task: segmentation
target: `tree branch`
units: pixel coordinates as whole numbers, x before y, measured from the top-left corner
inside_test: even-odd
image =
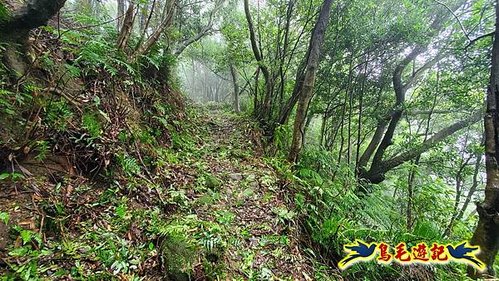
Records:
[[[395,156],[390,159],[382,161],[374,166],[371,167],[371,170],[364,175],[362,177],[373,183],[379,183],[384,180],[385,173],[397,167],[402,164],[415,158],[435,146],[456,132],[473,124],[479,121],[483,118],[483,110],[479,110],[467,118],[457,122],[441,130],[415,148]]]
[[[437,0],[434,0],[435,2],[444,7],[451,13],[458,23],[463,33],[468,40],[469,41],[471,41],[471,39],[469,36],[468,32],[466,31],[464,26],[459,18],[451,8],[444,3],[441,2]]]

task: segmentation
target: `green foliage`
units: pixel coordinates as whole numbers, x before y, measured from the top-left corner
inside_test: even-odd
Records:
[[[263,104],[266,88],[260,71],[256,84],[251,75],[258,66],[249,48],[246,21],[235,0],[211,13],[211,3],[196,2],[175,16],[175,27],[144,55],[132,61],[130,54],[139,40],[134,32],[123,52],[116,47],[117,31],[105,8],[98,14],[87,6],[76,10],[87,11],[71,16],[76,28],[61,30],[48,26],[43,31],[54,33],[61,41],[61,53],[70,54],[62,60],[50,52],[41,53],[33,65],[46,70],[43,75],[64,72],[63,77],[35,77],[40,80],[82,84],[92,106],[78,108],[70,98],[46,92],[45,86],[27,78],[7,87],[5,66],[0,65],[0,113],[6,129],[31,128],[30,137],[40,131],[69,133],[71,144],[91,151],[87,155],[115,155],[110,166],[121,170],[124,177],[111,177],[103,192],[82,195],[57,180],[51,200],[42,204],[48,240],[31,230],[12,227],[20,242],[8,248],[8,279],[36,280],[48,275],[52,278],[107,280],[119,275],[121,279],[139,280],[134,274],[149,264],[159,263],[171,273],[190,274],[194,264],[201,263],[209,279],[220,279],[225,251],[235,249],[245,280],[277,280],[268,263],[255,268],[262,259],[255,249],[247,249],[245,242],[255,243],[266,256],[283,257],[281,245],[289,245],[293,238],[292,226],[302,225],[311,241],[308,251],[315,267],[317,279],[380,280],[405,279],[404,270],[396,266],[380,267],[373,263],[359,264],[348,272],[329,274],[331,263],[343,255],[343,245],[357,238],[394,244],[401,241],[441,241],[469,237],[476,219],[455,221],[448,238],[443,233],[455,213],[454,200],[459,204],[472,183],[474,175],[482,176],[484,166],[478,163],[476,173],[473,163],[483,152],[480,126],[474,126],[438,145],[415,161],[400,166],[379,185],[358,183],[355,149],[362,155],[379,123],[393,112],[392,73],[414,46],[428,45],[428,52],[420,55],[402,73],[403,82],[409,81],[422,65],[445,45],[446,56],[412,83],[401,107],[404,111],[383,161],[416,147],[440,130],[480,106],[489,62],[490,37],[463,49],[466,40],[453,20],[445,21],[441,33],[430,30],[432,22],[440,10],[448,12],[434,1],[337,1],[329,27],[309,113],[312,117],[300,163],[294,166],[283,160],[289,150],[292,131],[291,123],[276,127],[270,152],[277,156],[265,160],[281,177],[249,170],[250,176],[242,180],[221,181],[249,162],[257,170],[263,166],[247,146],[205,144],[206,136],[190,130],[179,130],[192,120],[175,121],[175,110],[162,96],[148,91],[154,86],[172,86],[177,57],[171,53],[176,43],[203,29],[205,19],[220,29],[221,37],[197,41],[186,57],[207,64],[204,75],[210,70],[224,79],[231,65],[249,86],[244,90]],[[269,67],[272,83],[271,110],[265,118],[272,126],[293,90],[320,1],[279,1],[265,1],[254,15],[260,50],[265,58],[259,65]],[[492,1],[470,1],[459,16],[470,37],[494,27],[487,10]],[[130,131],[104,122],[121,117],[101,110],[114,110],[116,93],[128,95],[124,106],[130,105],[142,115]],[[248,226],[246,221],[237,221],[247,204],[269,204],[272,223]],[[37,161],[43,161],[51,152],[65,149],[45,136],[7,150],[31,147]],[[435,278],[441,280],[464,280],[464,267],[448,265],[435,269]],[[0,172],[0,183],[9,184],[22,178],[21,174]],[[255,231],[284,228],[284,233],[255,238]],[[59,258],[76,262],[54,272],[54,264]],[[228,142],[242,142],[236,132],[219,137]],[[0,4],[0,24],[9,16],[4,4]],[[287,196],[295,204],[271,206]],[[0,212],[0,221],[9,224],[9,213]],[[155,168],[148,180],[141,174],[151,166]],[[73,135],[73,128],[86,130],[79,139]],[[226,123],[214,122],[214,127],[225,131]],[[219,105],[209,104],[211,111],[224,110]],[[2,142],[11,138],[2,127]],[[64,234],[70,231],[82,234],[79,238]],[[141,12],[148,1],[139,1]],[[62,239],[51,237],[50,231],[60,235]],[[408,218],[405,211],[410,207],[412,218]],[[474,155],[468,164],[460,161]],[[39,116],[42,121],[28,119]]]
[[[120,61],[115,59],[108,54],[115,52],[114,44],[108,44],[105,39],[97,40],[94,39],[85,44],[81,50],[79,56],[75,61],[83,65],[88,65],[87,71],[94,72],[98,71],[101,67],[108,72],[113,76],[118,75],[118,69],[115,63]]]
[[[11,270],[7,276],[8,280],[14,280],[18,279],[25,280],[36,280],[40,279],[39,275],[47,271],[48,267],[41,267],[37,264],[39,260],[52,254],[51,250],[44,248],[40,234],[23,228],[16,225],[11,228],[21,239],[22,243],[19,247],[11,249],[8,253],[9,256],[15,258],[23,258],[27,260],[24,263],[19,265],[12,263],[7,263]]]
[[[5,114],[11,117],[17,116],[19,108],[28,104],[32,99],[31,94],[24,92],[14,92],[4,89],[0,88],[0,104],[1,114]]]
[[[83,74],[88,75],[98,75],[102,69],[112,77],[125,74],[132,78],[135,83],[142,81],[141,67],[153,66],[157,71],[163,65],[169,66],[174,65],[174,61],[169,54],[164,54],[160,55],[160,48],[154,48],[157,50],[141,56],[136,62],[130,62],[128,56],[118,49],[116,45],[116,33],[113,25],[109,24],[103,24],[101,29],[92,29],[64,30],[61,34],[61,40],[67,45],[64,47],[69,49],[77,54],[74,64],[64,64],[68,72],[72,77],[77,77]],[[84,13],[80,13],[72,16],[73,20],[85,25],[101,25],[97,17]],[[133,36],[130,41],[134,43],[137,39]],[[57,32],[55,29],[51,31]]]
[[[87,130],[92,138],[97,138],[101,136],[102,132],[102,130],[99,119],[97,117],[94,113],[90,113],[88,112],[82,115],[82,124],[83,128]]]
[[[162,223],[154,227],[156,232],[160,234],[163,238],[161,246],[162,257],[170,272],[189,272],[190,265],[194,262],[195,250],[202,250],[210,253],[220,248],[223,243],[218,234],[221,229],[215,224],[198,220],[195,215],[189,215],[166,224]],[[192,236],[187,234],[195,229],[196,235]]]
[[[1,3],[0,4],[0,24],[8,20],[10,16],[8,11],[5,6],[5,4]]]
[[[300,215],[304,220],[306,228],[318,250],[329,257],[344,257],[343,245],[351,242],[359,238],[369,241],[382,241],[387,243],[396,244],[402,241],[407,242],[412,245],[420,241],[430,243],[436,241],[445,243],[447,238],[442,235],[448,223],[452,207],[451,194],[447,192],[450,188],[440,180],[431,180],[420,182],[413,198],[413,216],[415,220],[412,229],[406,229],[406,221],[405,212],[399,212],[406,209],[405,191],[407,175],[399,171],[400,180],[393,183],[388,182],[378,186],[371,186],[370,193],[366,194],[359,193],[357,180],[350,167],[346,166],[334,165],[335,161],[334,156],[329,152],[321,150],[312,150],[308,149],[303,155],[296,171],[297,181],[300,187],[294,197],[294,202]],[[355,265],[353,270],[347,270],[342,275],[346,277],[353,277],[357,271],[368,272],[369,280],[380,280],[396,278],[404,273],[395,267],[380,267],[374,263]],[[459,266],[453,265],[445,272],[439,269],[438,274],[445,276],[463,276],[459,271]],[[455,239],[467,239],[467,236]]]
[[[4,212],[0,212],[0,221],[7,225],[8,225],[10,218],[10,217],[9,213]]]
[[[281,223],[285,224],[292,221],[295,218],[296,214],[295,212],[287,209],[288,208],[282,207],[277,208],[273,209],[273,211],[277,216]]]
[[[4,172],[0,173],[0,181],[4,181],[8,180],[15,181],[13,182],[20,180],[24,178],[24,175],[18,172],[13,172],[11,173],[7,172]]]
[[[55,128],[60,131],[66,130],[69,122],[71,122],[74,115],[73,111],[65,99],[60,99],[49,102],[45,108],[46,114],[46,118],[43,120],[49,125]]]
[[[141,169],[136,159],[132,157],[127,154],[118,154],[117,156],[117,160],[124,173],[129,177],[131,177],[140,173]]]
[[[36,141],[35,146],[35,147],[37,154],[35,157],[35,159],[39,161],[43,161],[48,155],[50,151],[50,145],[48,141],[42,140]]]
[[[200,187],[205,187],[212,190],[217,190],[222,184],[221,180],[214,176],[214,175],[207,173],[203,173],[202,175],[197,178],[197,182]]]
[[[127,207],[126,202],[121,202],[116,208],[115,212],[118,217],[122,219],[124,219],[127,214]]]
[[[291,144],[292,129],[290,125],[283,125],[278,127],[277,127],[274,133],[274,142],[273,142],[276,147],[278,153],[284,153],[283,156],[286,156],[285,153],[289,148]]]

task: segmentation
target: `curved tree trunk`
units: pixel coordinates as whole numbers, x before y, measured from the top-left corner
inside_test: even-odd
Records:
[[[270,111],[270,96],[273,89],[273,82],[271,78],[271,74],[269,68],[265,64],[262,53],[258,45],[257,39],[253,22],[250,11],[249,4],[249,0],[244,0],[244,6],[245,16],[248,24],[248,28],[251,46],[254,56],[262,73],[264,77],[265,85],[265,91],[262,96],[263,96],[261,101],[262,107],[259,111],[259,116],[261,120],[264,124],[268,121],[265,117],[269,115]]]
[[[430,41],[425,44],[415,46],[395,68],[392,75],[393,86],[396,100],[392,111],[387,117],[387,124],[380,123],[372,139],[368,148],[361,158],[358,171],[360,180],[365,180],[372,183],[381,183],[384,179],[385,168],[382,166],[392,161],[390,160],[385,160],[386,152],[388,148],[392,145],[394,136],[404,111],[405,96],[408,90],[415,84],[419,77],[445,56],[441,51],[432,59],[428,61],[418,69],[413,72],[407,79],[403,79],[404,73],[413,61],[423,54],[429,51]],[[430,35],[435,36],[439,34],[444,27],[444,24],[450,16],[447,10],[436,11],[434,19],[429,27]],[[467,1],[459,0],[448,9],[455,11]],[[367,166],[373,153],[374,155],[369,170]],[[416,155],[407,160],[415,159]],[[399,162],[395,167],[401,164]]]
[[[415,147],[411,149],[396,155],[389,159],[379,162],[376,166],[372,166],[370,170],[366,172],[361,171],[359,178],[371,183],[378,184],[385,180],[385,174],[404,163],[414,159],[423,153],[429,150],[448,138],[450,136],[457,132],[478,122],[483,116],[483,110],[478,110],[467,118],[456,122],[432,135],[432,136]]]
[[[483,202],[477,205],[477,209],[479,216],[479,221],[476,230],[471,240],[471,244],[480,246],[481,252],[476,256],[485,263],[487,267],[484,273],[479,273],[470,267],[468,273],[475,277],[483,274],[494,275],[493,265],[499,249],[499,147],[499,116],[498,111],[499,103],[499,0],[496,0],[496,27],[492,53],[492,65],[489,86],[487,92],[487,111],[484,119],[485,129],[485,146],[486,168],[487,180],[485,190],[485,198]]]

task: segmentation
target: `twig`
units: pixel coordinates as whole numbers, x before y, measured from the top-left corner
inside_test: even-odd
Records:
[[[433,0],[440,5],[441,5],[447,9],[453,16],[459,24],[461,29],[463,33],[470,42],[471,40],[471,38],[469,36],[468,32],[466,31],[464,26],[461,21],[451,8],[446,5],[446,4],[441,2],[437,0]]]
[[[122,15],[120,16],[107,21],[92,25],[90,25],[78,27],[67,29],[65,30],[61,33],[60,34],[58,39],[63,35],[71,31],[80,30],[96,27],[111,23],[125,16],[126,15]]]
[[[68,95],[58,88],[56,87],[50,87],[46,88],[42,91],[55,93],[57,94],[69,101],[71,103],[81,112],[81,109],[79,108],[81,105],[81,103],[77,102],[74,98]]]
[[[466,50],[472,45],[478,41],[482,39],[490,36],[494,36],[495,32],[496,31],[493,31],[488,33],[477,37],[477,38],[470,40],[468,44],[466,45],[465,50]]]

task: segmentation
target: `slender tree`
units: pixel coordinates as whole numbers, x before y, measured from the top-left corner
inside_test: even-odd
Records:
[[[238,77],[238,75],[236,67],[232,64],[230,66],[230,70],[232,79],[233,87],[233,101],[234,111],[236,112],[240,112],[239,90],[237,75]]]
[[[321,56],[322,46],[324,42],[324,37],[329,21],[332,3],[332,0],[325,0],[323,4],[311,36],[309,46],[307,53],[307,60],[305,76],[303,83],[298,91],[299,100],[294,124],[293,137],[290,151],[288,157],[288,161],[296,162],[297,160],[303,144],[304,130],[309,104],[313,96],[314,87],[318,65]]]
[[[493,265],[499,249],[499,116],[498,112],[499,106],[499,0],[496,0],[496,26],[492,54],[492,64],[490,77],[490,81],[487,92],[487,103],[486,114],[484,119],[485,135],[485,147],[486,169],[487,180],[485,190],[485,198],[483,202],[477,205],[477,209],[479,216],[479,221],[471,241],[472,244],[480,246],[481,251],[477,256],[486,263],[487,267],[485,273],[480,273],[470,268],[468,272],[470,275],[475,276],[483,274],[494,275]]]

